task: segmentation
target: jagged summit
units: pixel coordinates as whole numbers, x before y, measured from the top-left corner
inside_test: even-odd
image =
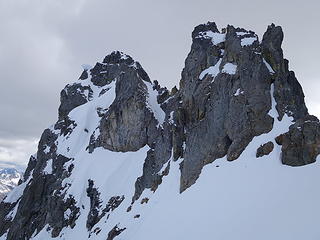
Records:
[[[115,64],[126,63],[128,65],[132,65],[134,62],[134,60],[128,55],[120,51],[113,51],[112,53],[108,55],[104,58],[103,63],[108,64]]]
[[[186,117],[184,127],[187,131],[186,138],[186,147],[184,155],[184,163],[182,169],[182,178],[181,189],[184,190],[193,184],[198,177],[204,165],[226,155],[229,161],[237,159],[254,137],[271,131],[274,125],[274,119],[270,113],[274,96],[279,120],[286,116],[295,120],[306,117],[308,112],[304,102],[304,97],[302,89],[293,72],[288,70],[288,61],[284,59],[281,47],[283,36],[282,27],[277,27],[273,24],[269,26],[260,44],[256,33],[229,25],[219,33],[215,23],[210,22],[196,27],[192,34],[193,40],[190,52],[186,60],[180,83],[180,92],[182,99],[182,108]],[[283,158],[283,162],[289,161]]]
[[[137,86],[138,78],[144,81],[151,83],[149,76],[147,74],[142,67],[139,62],[133,60],[130,56],[118,51],[115,51],[105,57],[102,63],[97,62],[94,67],[84,69],[78,81],[74,82],[73,84],[69,84],[62,90],[60,95],[59,118],[61,120],[74,108],[86,103],[94,98],[101,95],[106,91],[105,87],[109,85],[116,80],[118,80],[122,82],[121,86],[128,85],[126,89],[134,90]]]
[[[144,80],[150,82],[150,78],[149,77],[142,67],[139,62],[135,61],[134,61],[132,57],[120,51],[113,51],[113,52],[106,56],[100,64],[98,61],[94,67],[88,66],[90,65],[85,64],[84,70],[81,75],[80,74],[79,80],[83,80],[88,79],[89,75],[88,74],[89,71],[92,76],[96,76],[95,77],[93,80],[94,84],[99,86],[105,84],[105,82],[101,82],[99,81],[99,77],[96,75],[100,75],[100,80],[106,75],[107,71],[116,71],[117,68],[123,70],[127,67],[136,69]],[[107,74],[111,74],[113,73],[109,73]]]
[[[309,192],[309,181],[301,178],[320,179],[317,171],[320,166],[315,162],[320,152],[320,124],[317,118],[308,114],[302,89],[294,74],[289,68],[281,48],[283,33],[281,28],[270,24],[260,43],[257,35],[251,31],[229,25],[220,31],[214,22],[198,25],[192,33],[192,44],[181,75],[180,88],[170,92],[156,81],[152,82],[140,64],[124,53],[116,51],[107,56],[93,67],[85,69],[79,79],[62,90],[58,121],[42,133],[37,153],[31,157],[22,182],[0,205],[0,240],[51,239],[159,239],[247,239],[246,231],[251,231],[255,225],[259,230],[252,239],[259,239],[262,235],[273,240],[287,235],[282,224],[290,223],[291,238],[301,239],[301,218],[290,222],[287,215],[298,205],[308,206],[320,200]],[[258,222],[254,215],[244,221],[238,211],[246,216],[253,213],[261,215]],[[272,204],[272,195],[289,204]],[[238,231],[230,231],[228,227],[234,220],[239,227]],[[253,207],[261,202],[262,206],[242,213],[243,206]],[[296,198],[297,188],[304,199]],[[272,222],[264,219],[272,213]],[[288,166],[307,166],[293,169]],[[221,221],[226,215],[230,218]],[[269,225],[268,229],[260,228]]]

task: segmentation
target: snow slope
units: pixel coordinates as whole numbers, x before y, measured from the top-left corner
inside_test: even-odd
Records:
[[[125,229],[116,239],[144,240],[181,239],[214,239],[258,239],[262,240],[277,239],[299,240],[304,239],[317,239],[320,235],[320,229],[318,225],[320,218],[320,196],[317,185],[320,179],[320,166],[319,161],[313,164],[297,168],[288,167],[280,163],[280,146],[276,145],[271,154],[257,159],[255,155],[258,147],[268,141],[273,141],[276,136],[287,131],[293,120],[286,116],[279,122],[274,100],[272,97],[272,108],[269,113],[275,120],[273,130],[268,133],[255,137],[237,161],[229,162],[223,157],[204,167],[200,177],[195,184],[180,195],[179,191],[180,175],[179,164],[182,158],[175,162],[170,159],[170,168],[169,175],[163,178],[163,182],[154,193],[149,190],[145,190],[139,200],[132,205],[132,210],[128,211],[134,191],[134,185],[136,178],[142,174],[142,169],[146,153],[149,147],[145,147],[136,152],[118,153],[99,148],[91,154],[85,151],[86,133],[82,130],[86,128],[93,133],[96,122],[93,112],[102,102],[106,106],[113,101],[114,95],[110,93],[108,98],[101,102],[98,96],[96,102],[90,102],[73,110],[70,114],[78,125],[67,139],[59,139],[58,151],[68,154],[75,154],[74,169],[71,176],[64,181],[63,185],[68,185],[66,197],[70,194],[74,196],[81,211],[74,228],[64,228],[58,238],[67,240],[78,239],[86,239],[105,240],[108,233],[114,226]],[[111,196],[124,196],[124,200],[119,207],[101,219],[90,233],[86,227],[86,222],[89,211],[90,201],[86,192],[88,179],[94,180],[94,184],[100,192],[101,205],[106,205]],[[45,227],[42,231],[34,233],[32,240],[51,239],[51,231],[49,227]],[[6,201],[16,201],[26,184],[22,184],[9,195]],[[67,145],[76,151],[71,153],[66,150]],[[13,217],[15,210],[7,217]],[[114,85],[108,91],[113,92]],[[273,85],[270,92],[273,96]],[[0,239],[6,239],[4,234]],[[64,217],[68,217],[67,210]],[[46,167],[47,172],[51,167]]]
[[[275,102],[273,98],[273,106],[269,113],[276,120],[272,132],[255,137],[237,161],[229,162],[223,157],[204,167],[200,177],[195,184],[181,194],[178,193],[180,173],[178,162],[172,162],[170,172],[151,199],[146,207],[141,212],[145,217],[141,224],[144,231],[132,232],[124,232],[121,239],[151,239],[155,240],[170,239],[209,239],[221,239],[225,240],[238,239],[257,239],[261,240],[280,239],[298,240],[303,239],[319,239],[320,233],[319,223],[320,217],[320,193],[317,186],[320,179],[319,173],[320,169],[319,156],[316,163],[296,168],[282,165],[280,159],[280,147],[275,143],[275,148],[271,154],[257,159],[255,155],[257,147],[273,138],[282,132],[286,132],[292,120],[286,116],[280,123],[277,119],[277,113],[275,109]],[[149,191],[145,196],[150,196]]]

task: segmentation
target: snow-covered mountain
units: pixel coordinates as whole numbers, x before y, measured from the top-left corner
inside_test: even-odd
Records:
[[[210,22],[198,26],[193,30],[191,50],[186,59],[179,87],[171,90],[159,86],[157,81],[152,82],[140,64],[124,53],[116,51],[107,56],[93,67],[85,65],[83,72],[78,80],[67,85],[61,92],[61,102],[58,121],[43,132],[35,155],[31,156],[21,184],[12,191],[0,205],[0,240],[88,239],[103,240],[121,239],[125,240],[230,239],[266,240],[275,239],[319,239],[320,197],[319,182],[320,124],[317,118],[308,114],[302,89],[283,56],[281,47],[283,36],[282,28],[271,24],[260,42],[255,32],[229,26],[219,31],[215,23]]]
[[[22,177],[20,172],[13,168],[3,168],[5,169],[0,169],[0,201],[16,186],[17,186],[19,181],[21,178]]]

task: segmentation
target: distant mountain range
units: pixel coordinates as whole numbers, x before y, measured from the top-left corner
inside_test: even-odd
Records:
[[[0,169],[0,201],[5,197],[7,193],[11,191],[18,183],[21,177],[22,177],[22,173],[21,173],[17,170],[13,168],[3,168],[5,169]]]

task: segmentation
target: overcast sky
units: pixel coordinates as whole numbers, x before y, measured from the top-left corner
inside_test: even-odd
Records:
[[[294,71],[304,90],[309,111],[320,117],[319,71],[320,37],[320,4],[318,0],[297,1],[293,0],[269,0],[265,1],[253,0],[230,0],[226,1],[206,0],[163,0],[159,1],[147,0],[27,0],[0,0],[0,77],[1,87],[0,114],[0,166],[16,163],[21,166],[27,163],[30,154],[36,152],[37,142],[43,130],[56,121],[60,90],[69,82],[77,79],[82,71],[81,65],[86,63],[93,65],[113,50],[122,50],[140,62],[152,79],[157,79],[161,84],[171,88],[178,83],[185,59],[190,49],[191,41],[191,32],[196,25],[214,20],[220,28],[230,24],[255,31],[261,38],[268,25],[273,22],[282,26],[285,34],[283,46],[285,57],[290,60],[290,68]]]

